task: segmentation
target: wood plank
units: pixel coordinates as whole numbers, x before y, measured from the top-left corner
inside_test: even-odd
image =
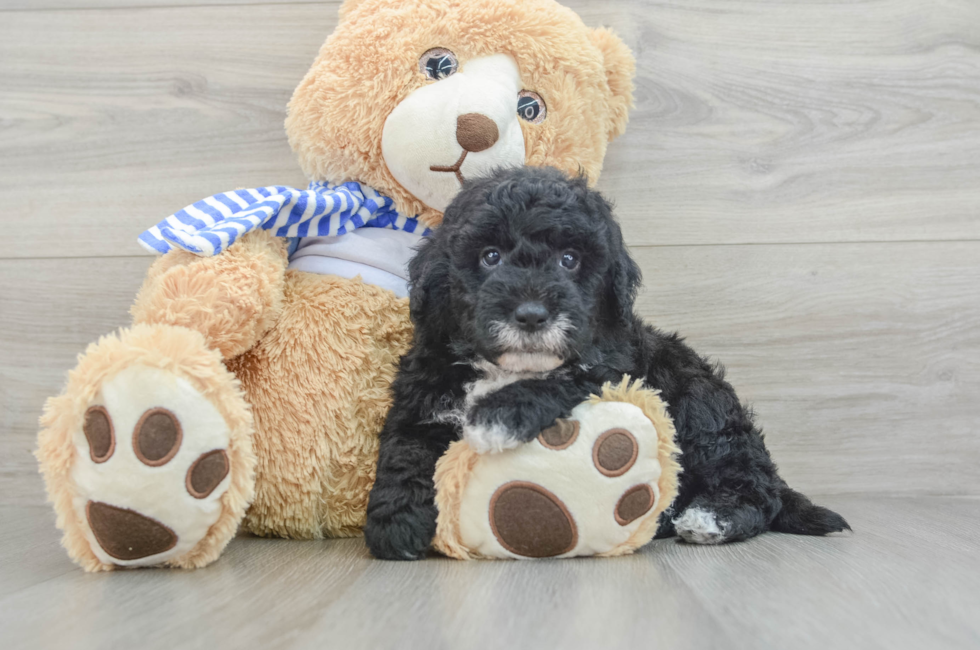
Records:
[[[324,4],[326,0],[3,0],[0,4],[0,12],[19,11],[71,11],[95,9],[123,9],[173,7],[194,7],[218,5],[231,5],[236,6],[262,4],[266,5],[285,4]]]
[[[603,187],[618,202],[630,241],[636,244],[930,240],[980,238],[980,158],[974,154],[980,146],[980,3],[964,0],[925,4],[914,0],[857,0],[849,2],[818,0],[765,1],[695,0],[683,2],[622,2],[629,21],[616,23],[639,55],[637,106],[624,140],[609,156]]]
[[[616,200],[630,240],[637,244],[979,239],[980,157],[980,5],[970,0],[953,0],[928,6],[914,0],[862,0],[846,3],[800,0],[789,2],[694,0],[684,3],[618,0],[568,2],[591,25],[608,24],[619,30],[639,56],[638,103],[628,134],[611,148],[602,187]],[[0,257],[77,256],[136,254],[134,237],[147,226],[185,204],[226,188],[275,183],[304,184],[281,129],[286,100],[336,21],[337,2],[321,4],[174,7],[73,11],[8,12],[0,28],[0,117],[6,126],[0,140],[0,193],[8,209],[3,220],[20,219],[19,237],[0,240]]]
[[[0,433],[0,505],[42,505],[45,500],[43,485],[32,453],[36,446],[37,421],[46,398],[62,390],[68,372],[89,343],[129,322],[128,310],[152,259],[147,257],[55,260],[47,259],[0,261]]]
[[[0,194],[8,207],[3,223],[17,223],[18,236],[0,242],[0,257],[123,255],[143,254],[134,237],[173,211],[215,192],[246,186],[306,184],[286,141],[283,129],[286,102],[336,21],[338,2],[321,5],[274,5],[8,13],[0,25],[0,112],[6,127],[0,139]]]
[[[854,527],[855,534],[816,539],[771,534],[720,549],[668,543],[645,552],[662,554],[661,559],[684,578],[686,584],[733,639],[749,639],[759,647],[788,648],[916,648],[920,647],[975,648],[980,640],[980,623],[975,615],[980,605],[976,590],[969,586],[980,565],[976,551],[977,517],[980,512],[980,501],[924,498],[888,499],[857,497],[824,498],[825,503],[846,515]]]
[[[980,460],[980,410],[976,398],[980,385],[980,263],[980,243],[889,243],[865,244],[643,248],[634,251],[647,279],[639,301],[639,312],[653,324],[685,334],[694,348],[723,362],[742,399],[754,405],[768,445],[786,480],[804,490],[826,493],[882,491],[900,493],[980,494],[980,477],[975,469]]]
[[[412,563],[372,561],[360,539],[313,542],[237,538],[217,563],[200,571],[131,571],[92,575],[70,568],[62,551],[52,545],[53,529],[45,512],[35,508],[0,508],[7,525],[0,533],[0,567],[21,586],[0,596],[0,628],[12,647],[139,647],[154,648],[262,647],[427,648],[630,648],[656,646],[683,648],[775,648],[886,647],[898,650],[927,647],[974,648],[980,636],[976,613],[980,600],[971,578],[978,572],[980,500],[922,497],[899,499],[837,496],[826,501],[850,517],[856,533],[819,539],[770,534],[743,543],[716,547],[697,547],[670,540],[656,541],[634,556],[613,559],[522,562],[460,562],[436,557]]]
[[[639,302],[639,312],[662,328],[681,330],[695,348],[728,364],[730,381],[757,410],[772,452],[787,480],[802,490],[823,493],[872,492],[980,495],[980,478],[975,469],[980,460],[980,410],[975,399],[980,385],[980,294],[980,243],[669,247],[635,249],[647,281]],[[0,454],[0,466],[11,488],[0,491],[0,503],[41,503],[37,484],[12,480],[35,471],[35,462],[26,452],[33,444],[37,417],[45,397],[58,391],[76,355],[98,336],[128,322],[126,310],[149,261],[143,257],[87,260],[0,260],[0,401],[7,442],[17,453]]]

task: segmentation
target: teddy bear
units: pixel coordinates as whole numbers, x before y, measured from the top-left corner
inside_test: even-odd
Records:
[[[609,142],[624,131],[632,101],[634,61],[626,45],[608,29],[589,29],[575,13],[552,0],[345,0],[338,24],[290,99],[285,124],[288,140],[311,184],[307,190],[275,186],[227,191],[186,207],[143,233],[139,242],[161,255],[152,265],[132,307],[133,326],[103,337],[85,349],[61,394],[49,399],[42,416],[37,455],[68,555],[88,572],[138,566],[202,567],[215,560],[237,531],[296,539],[360,535],[397,361],[412,339],[405,266],[417,242],[440,223],[442,212],[466,179],[506,165],[548,165],[597,180]],[[456,525],[442,531],[437,546],[455,557],[494,555],[490,546],[462,539]],[[462,469],[477,465],[457,449],[441,476],[455,475],[455,487],[442,489],[447,502],[463,499]],[[663,487],[645,512],[658,513],[670,489]],[[447,521],[460,519],[460,508],[446,505]]]

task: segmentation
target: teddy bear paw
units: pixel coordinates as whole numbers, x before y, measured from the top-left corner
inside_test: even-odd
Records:
[[[476,459],[459,503],[459,538],[472,556],[526,558],[619,554],[629,552],[652,537],[658,515],[669,504],[661,503],[660,479],[662,474],[657,429],[641,409],[631,403],[595,402],[578,405],[568,420],[561,420],[541,433],[537,439],[520,447]]]
[[[73,506],[94,554],[105,564],[132,566],[158,564],[190,552],[207,534],[222,512],[221,498],[230,485],[229,427],[214,406],[185,380],[158,368],[131,366],[104,383],[73,436],[76,460],[72,470]]]

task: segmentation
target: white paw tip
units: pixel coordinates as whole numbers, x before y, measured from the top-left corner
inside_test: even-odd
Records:
[[[719,522],[714,512],[698,508],[688,508],[680,516],[673,520],[677,534],[686,542],[705,545],[719,544],[725,542],[727,525],[724,521]]]
[[[498,453],[508,449],[516,448],[521,444],[511,435],[507,428],[501,425],[481,426],[469,425],[464,427],[463,438],[477,454]]]

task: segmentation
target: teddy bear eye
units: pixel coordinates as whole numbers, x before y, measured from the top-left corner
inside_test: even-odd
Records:
[[[524,90],[518,94],[518,107],[517,111],[519,116],[526,121],[536,124],[543,122],[547,115],[547,110],[543,99],[536,93],[532,91]]]
[[[447,49],[443,48],[434,48],[425,52],[420,59],[419,64],[420,72],[430,79],[436,81],[444,79],[456,73],[458,69],[458,61],[455,55]]]

